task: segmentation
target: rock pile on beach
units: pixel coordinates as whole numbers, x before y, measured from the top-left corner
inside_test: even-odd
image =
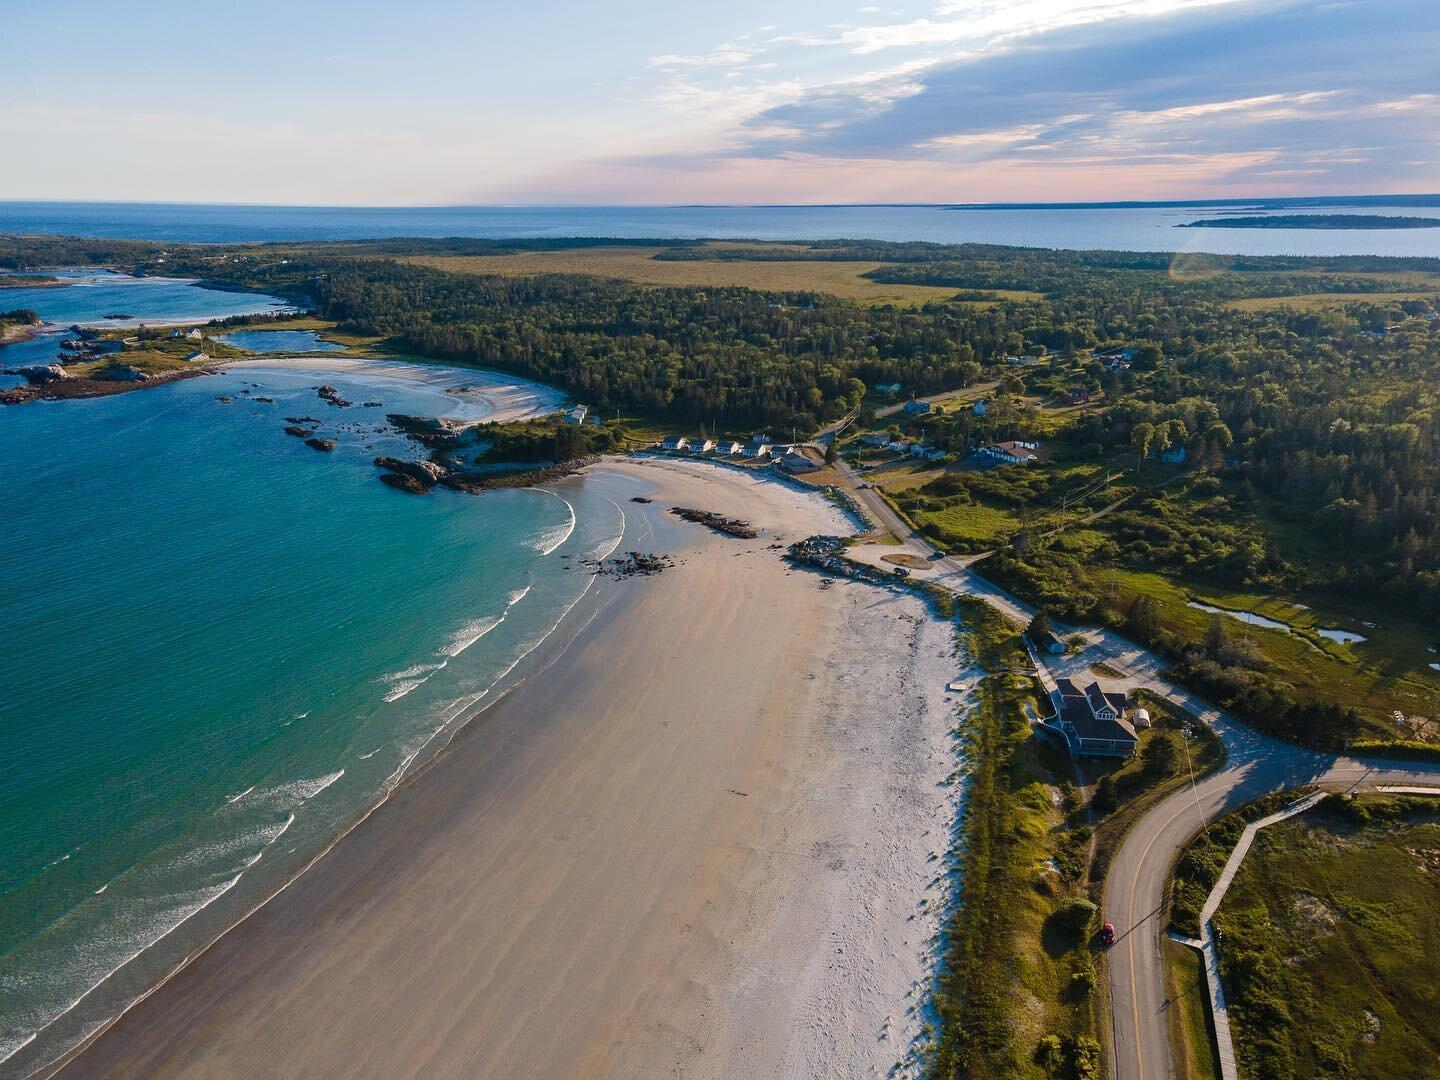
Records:
[[[24,377],[30,385],[45,385],[67,379],[69,375],[60,363],[44,363],[31,365],[17,368],[7,369],[7,374],[18,375]]]
[[[617,578],[626,578],[634,576],[650,576],[660,573],[674,565],[673,560],[667,555],[629,551],[622,557],[595,564],[594,574]]]
[[[670,513],[680,517],[684,520],[703,525],[723,534],[744,539],[755,539],[758,534],[757,530],[749,523],[739,519],[729,518],[711,512],[677,506],[670,509]]]

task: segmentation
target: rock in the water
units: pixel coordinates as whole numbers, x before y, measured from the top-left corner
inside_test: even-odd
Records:
[[[429,494],[430,488],[409,475],[400,473],[388,472],[380,474],[379,478],[383,482],[393,487],[411,494],[424,495]]]
[[[292,424],[284,428],[284,433],[303,439],[307,439],[314,435],[314,431]]]
[[[390,474],[408,477],[414,482],[427,488],[439,482],[446,474],[446,470],[433,462],[425,461],[411,461],[390,457],[378,457],[373,461],[376,466],[386,470]]]
[[[335,451],[336,443],[332,440],[320,438],[310,438],[306,439],[306,445],[318,451],[329,452]]]

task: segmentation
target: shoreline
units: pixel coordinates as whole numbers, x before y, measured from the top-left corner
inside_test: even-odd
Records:
[[[681,563],[657,578],[601,587],[558,645],[303,871],[109,1024],[40,1075],[224,1074],[236,1039],[280,1042],[264,1066],[284,1074],[345,1067],[348,1042],[334,1031],[319,1039],[301,1013],[341,1006],[370,1030],[398,1025],[388,1050],[401,1071],[464,1063],[471,1074],[510,1075],[519,1062],[494,1047],[497,1030],[524,1044],[531,1076],[608,1064],[629,1074],[657,1073],[684,1058],[698,1075],[773,1076],[782,1062],[817,1065],[830,1046],[832,1073],[861,1075],[861,1061],[900,1061],[910,1018],[890,1016],[933,975],[924,911],[874,910],[876,890],[925,895],[948,834],[955,792],[934,785],[954,771],[948,702],[914,699],[896,722],[895,677],[844,670],[882,653],[938,679],[955,661],[935,653],[950,627],[923,616],[920,601],[853,584],[821,589],[818,576],[785,567],[766,543],[719,536],[668,516],[658,501],[629,522],[620,548],[662,538]],[[600,483],[613,498],[628,491],[733,510],[752,503],[783,524],[787,542],[803,527],[837,520],[819,498],[710,468],[607,460],[564,484]],[[878,619],[906,618],[903,640],[857,632],[837,654],[811,645],[868,622],[855,608]],[[861,980],[830,958],[834,943],[874,971]],[[693,651],[696,663],[653,666],[655,647]],[[354,965],[358,998],[333,988],[333,971]],[[838,1016],[852,1043],[840,1053],[823,1017]],[[381,987],[371,974],[403,953],[405,960]],[[873,804],[865,827],[853,819],[857,794]],[[698,642],[676,633],[693,622],[711,628]],[[875,770],[876,742],[887,745],[886,769]],[[927,819],[939,834],[910,828]],[[865,707],[846,699],[876,693]]]

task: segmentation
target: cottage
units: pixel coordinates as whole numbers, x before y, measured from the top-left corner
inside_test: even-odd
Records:
[[[688,437],[671,435],[664,438],[661,443],[661,448],[668,451],[683,451],[688,447],[689,441]]]
[[[739,442],[726,439],[717,442],[715,448],[716,454],[722,456],[732,456],[741,453],[743,448]]]
[[[707,453],[714,449],[715,445],[714,441],[704,437],[690,440],[687,448],[690,453],[699,454]]]
[[[891,397],[895,396],[902,390],[902,383],[897,382],[888,384],[878,384],[875,388],[878,393]]]
[[[904,404],[903,411],[908,414],[917,415],[927,414],[932,411],[933,406],[930,402],[918,400],[913,398]]]
[[[208,362],[210,358],[204,351],[196,351],[185,356],[184,358],[185,362],[200,363]]]
[[[1091,682],[1083,691],[1071,679],[1059,679],[1052,696],[1059,728],[1072,757],[1091,756],[1128,757],[1134,754],[1138,739],[1135,728],[1126,718],[1129,708],[1128,696],[1122,692],[1107,692],[1096,682]]]
[[[772,446],[767,442],[756,442],[753,438],[740,452],[744,457],[758,459],[768,456],[772,450]]]
[[[564,422],[575,425],[583,425],[588,412],[588,407],[583,404],[578,404],[564,415]]]
[[[928,448],[922,455],[924,460],[932,462],[936,461],[946,456],[947,451],[940,448]]]
[[[1064,400],[1067,404],[1073,405],[1078,404],[1089,403],[1092,398],[1091,392],[1087,389],[1083,388],[1072,388],[1065,393]]]
[[[1160,455],[1162,461],[1172,464],[1182,464],[1186,461],[1188,456],[1186,447],[1182,445],[1168,447]]]
[[[1039,365],[1040,361],[1037,357],[1025,355],[1027,356],[1006,356],[1005,361],[1007,365],[1015,367],[1031,367]]]
[[[862,446],[873,448],[885,447],[891,440],[890,434],[883,432],[873,432],[862,435],[859,441]]]

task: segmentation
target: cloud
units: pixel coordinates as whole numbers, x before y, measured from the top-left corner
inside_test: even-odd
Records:
[[[1409,183],[1437,186],[1416,147],[1440,144],[1440,67],[1433,59],[1440,44],[1440,15],[1431,0],[1391,0],[1384,5],[1324,6],[1285,0],[1263,3],[1217,3],[1183,7],[1175,2],[1064,4],[1059,29],[1029,29],[1056,4],[1038,0],[1012,5],[967,2],[949,6],[1007,34],[982,49],[912,69],[903,75],[903,92],[880,94],[863,82],[822,86],[747,118],[743,151],[758,157],[804,153],[819,158],[1026,165],[1035,170],[1071,165],[1149,166],[1160,161],[1213,162],[1227,180],[1290,178],[1310,189],[1318,178],[1367,190]],[[932,39],[948,21],[931,19],[843,31],[830,42],[856,45]]]

